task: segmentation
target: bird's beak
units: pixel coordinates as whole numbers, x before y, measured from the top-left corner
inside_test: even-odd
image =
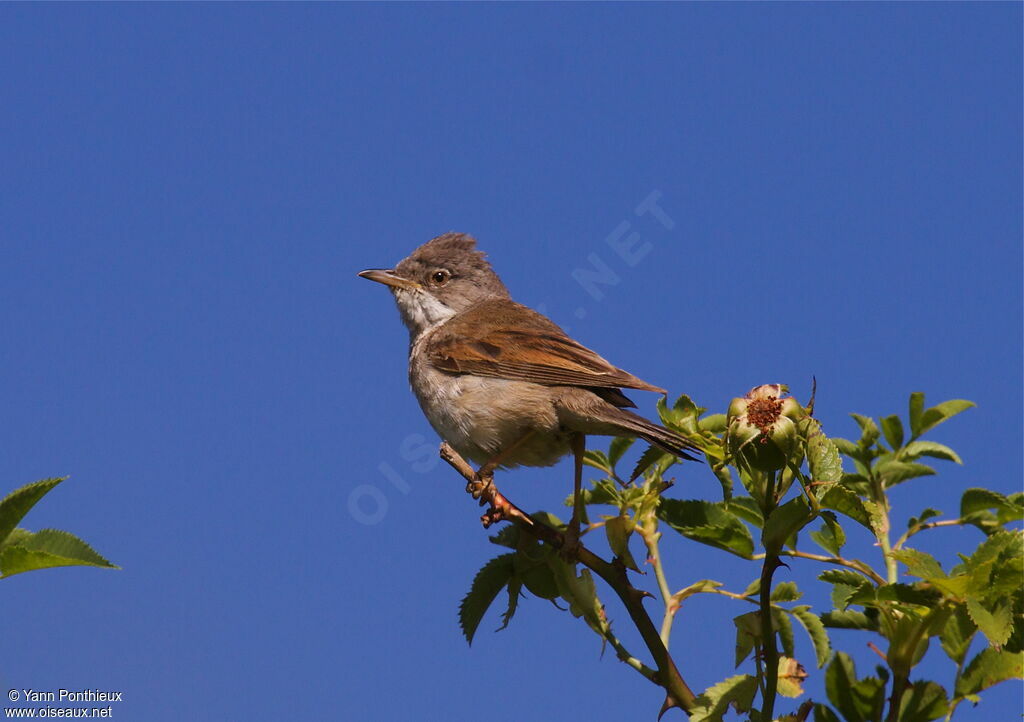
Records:
[[[397,275],[390,269],[369,269],[358,273],[358,276],[364,278],[395,288],[417,289],[421,286],[415,282]]]

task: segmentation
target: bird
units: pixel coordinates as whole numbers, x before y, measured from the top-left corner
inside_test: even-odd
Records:
[[[637,407],[620,389],[667,393],[616,366],[573,339],[549,318],[515,301],[471,235],[449,231],[428,241],[391,269],[366,269],[357,275],[389,287],[409,336],[408,372],[410,385],[426,418],[438,435],[462,456],[478,464],[477,478],[491,484],[495,469],[551,466],[571,452],[574,459],[574,510],[568,529],[568,545],[578,542],[582,511],[581,494],[583,457],[587,435],[638,437],[675,456],[696,461],[688,452],[700,450],[681,435],[629,410]]]

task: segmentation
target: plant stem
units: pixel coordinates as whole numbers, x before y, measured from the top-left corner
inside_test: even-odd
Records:
[[[764,677],[765,681],[761,719],[769,721],[774,719],[774,706],[777,693],[778,675],[778,652],[772,615],[771,595],[773,574],[781,563],[777,552],[766,549],[765,557],[762,566],[759,601],[764,664]],[[766,523],[777,504],[775,489],[776,485],[776,476],[773,472],[768,474],[763,512]]]
[[[635,527],[647,549],[649,560],[653,568],[661,597],[664,604],[664,614],[660,631],[660,637],[663,644],[668,647],[673,622],[678,603],[671,593],[660,555],[659,542],[662,534],[658,531],[658,520],[653,511]]]
[[[774,704],[777,691],[778,675],[778,653],[772,616],[771,591],[772,577],[775,570],[780,564],[778,557],[773,555],[766,558],[762,567],[759,604],[761,621],[765,675],[765,687],[761,720],[774,720]]]
[[[579,544],[572,552],[575,559],[601,577],[618,595],[653,658],[657,668],[652,677],[647,677],[666,691],[666,698],[661,713],[673,707],[679,707],[688,713],[696,707],[696,696],[683,679],[654,625],[642,604],[643,596],[651,596],[630,585],[624,566],[619,562],[614,563],[606,561]],[[565,537],[563,533],[534,520],[512,503],[502,497],[506,510],[502,518],[518,525],[521,530],[561,550],[565,545]],[[440,457],[469,482],[479,481],[473,468],[448,443],[441,443]],[[492,482],[482,498],[485,503],[497,496],[497,490]]]

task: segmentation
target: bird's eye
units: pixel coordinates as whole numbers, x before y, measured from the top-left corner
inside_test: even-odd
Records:
[[[451,276],[450,272],[444,269],[435,270],[431,275],[431,281],[436,285],[440,286],[445,284],[449,281]]]

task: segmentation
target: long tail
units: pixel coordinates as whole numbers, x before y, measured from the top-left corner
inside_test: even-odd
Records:
[[[700,449],[695,445],[677,433],[647,420],[640,416],[625,409],[618,408],[614,412],[617,420],[624,426],[635,432],[637,436],[662,449],[681,458],[694,461],[700,460],[696,457],[686,452],[691,451],[700,453]]]

